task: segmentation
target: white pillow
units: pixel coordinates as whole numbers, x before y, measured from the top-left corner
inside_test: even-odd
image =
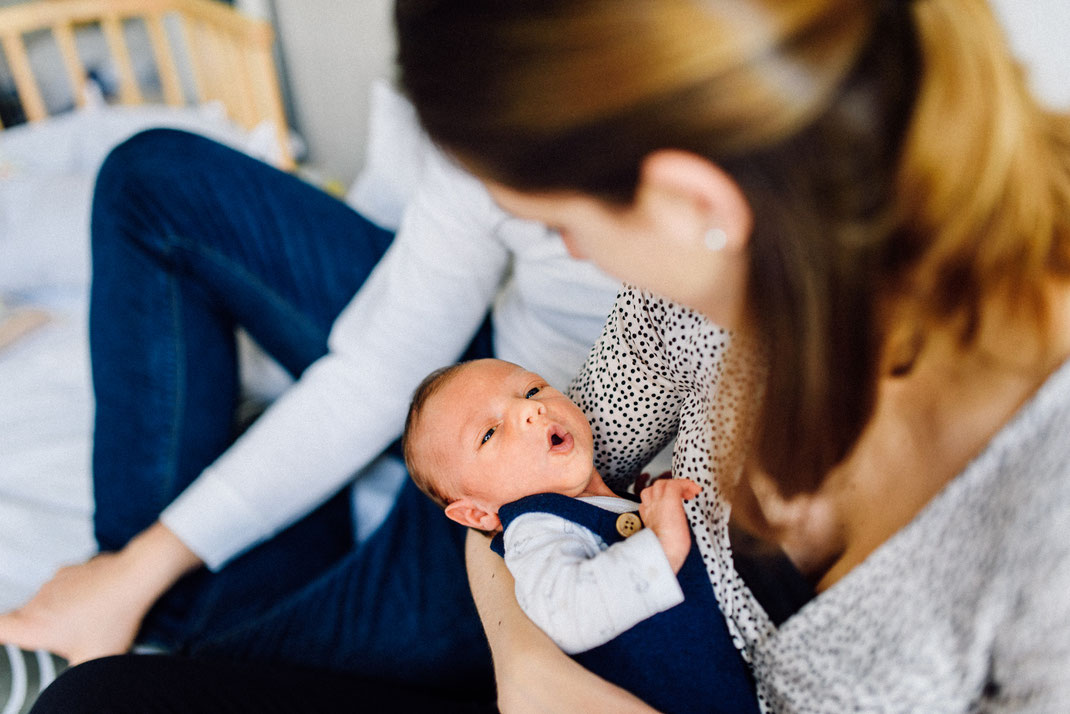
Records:
[[[428,156],[437,150],[420,127],[415,111],[411,104],[388,80],[380,78],[372,83],[370,105],[369,125],[364,165],[346,196],[346,202],[363,215],[384,228],[397,231],[402,214],[421,178]]]

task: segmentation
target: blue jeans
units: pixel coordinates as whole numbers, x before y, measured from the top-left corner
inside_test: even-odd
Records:
[[[93,276],[90,312],[91,361],[97,406],[93,458],[96,536],[102,550],[116,550],[144,528],[236,438],[235,413],[239,393],[234,330],[240,325],[295,378],[327,350],[327,335],[337,315],[361,286],[394,237],[342,203],[298,179],[203,138],[172,130],[153,130],[134,137],[114,150],[100,170],[93,205]],[[491,685],[489,652],[466,582],[463,555],[464,532],[409,483],[385,522],[362,546],[354,546],[348,497],[342,492],[290,528],[214,573],[202,569],[181,581],[158,602],[145,621],[140,640],[188,654],[310,666],[425,684]],[[489,333],[482,331],[467,356],[489,356]]]

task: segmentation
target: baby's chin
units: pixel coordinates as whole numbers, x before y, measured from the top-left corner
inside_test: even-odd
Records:
[[[584,494],[602,485],[601,479],[595,470],[592,468],[581,474],[577,474],[575,479],[572,480],[568,490],[570,491],[573,496]]]

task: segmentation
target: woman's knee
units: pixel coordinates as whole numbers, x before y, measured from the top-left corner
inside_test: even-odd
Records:
[[[92,200],[91,232],[95,263],[101,250],[106,251],[102,257],[111,261],[110,246],[132,239],[142,242],[164,237],[170,232],[179,230],[213,212],[222,199],[204,186],[214,185],[218,174],[227,170],[237,156],[244,160],[244,155],[205,137],[176,129],[156,128],[138,133],[112,149],[98,171]]]
[[[91,660],[66,670],[42,693],[30,714],[144,714],[219,710],[258,711],[257,707],[243,708],[239,705],[247,698],[245,688],[232,685],[233,672],[245,672],[244,665],[195,661],[175,656],[147,654],[125,654]],[[257,688],[250,684],[249,689],[254,695]]]
[[[205,148],[214,142],[184,131],[157,128],[144,131],[133,136],[112,149],[98,171],[94,188],[92,207],[92,233],[94,244],[111,235],[120,235],[124,232],[112,230],[132,223],[142,223],[147,216],[143,215],[173,202],[180,181],[196,181],[197,165],[208,161]]]
[[[95,192],[114,190],[126,192],[156,185],[166,174],[187,175],[190,169],[207,160],[208,147],[215,146],[215,142],[198,135],[176,129],[154,128],[136,134],[114,147],[105,159],[98,173]]]
[[[153,192],[167,192],[173,181],[191,181],[198,171],[211,169],[220,160],[215,154],[220,150],[230,151],[211,139],[170,128],[151,128],[125,140],[109,152],[97,173],[94,191],[94,205],[121,206],[135,196]]]

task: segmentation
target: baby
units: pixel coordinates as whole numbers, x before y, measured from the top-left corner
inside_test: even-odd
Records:
[[[687,479],[659,480],[641,492],[642,504],[616,496],[594,468],[592,431],[580,408],[538,376],[506,361],[485,359],[444,368],[429,375],[417,389],[410,408],[403,439],[405,459],[414,482],[457,523],[489,532],[503,530],[492,545],[503,557],[515,580],[517,601],[526,614],[565,651],[590,670],[626,688],[663,711],[758,711],[756,701],[724,701],[716,693],[747,691],[748,672],[732,643],[693,540],[682,502],[697,495],[701,487]]]

